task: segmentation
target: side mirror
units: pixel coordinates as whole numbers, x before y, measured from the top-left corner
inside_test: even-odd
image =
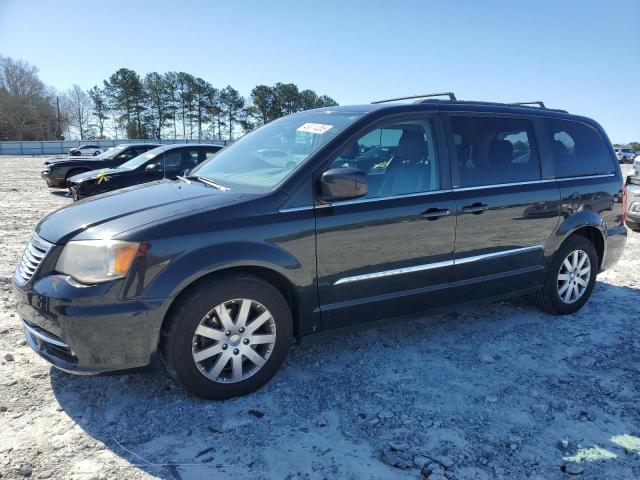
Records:
[[[341,167],[328,170],[322,174],[320,181],[321,193],[321,200],[329,202],[332,201],[358,198],[366,195],[368,191],[366,173],[362,170],[357,168],[345,167]]]
[[[145,167],[145,172],[148,173],[153,173],[159,170],[159,164],[155,163],[151,163]]]

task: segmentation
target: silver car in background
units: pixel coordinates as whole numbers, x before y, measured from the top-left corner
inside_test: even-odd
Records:
[[[635,156],[635,152],[629,148],[623,147],[613,149],[615,150],[616,157],[620,163],[631,163]]]
[[[632,170],[627,178],[627,183],[626,187],[628,204],[626,225],[632,230],[636,232],[640,232],[640,156],[636,156],[635,160],[633,161]]]

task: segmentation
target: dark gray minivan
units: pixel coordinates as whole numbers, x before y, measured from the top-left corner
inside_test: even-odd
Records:
[[[292,114],[255,130],[176,181],[163,180],[99,195],[53,212],[37,225],[14,274],[17,309],[32,349],[61,369],[75,373],[104,373],[148,366],[159,353],[172,377],[196,395],[219,399],[250,393],[265,384],[282,364],[292,339],[323,330],[462,304],[533,294],[547,311],[557,314],[572,314],[588,300],[598,273],[617,262],[626,242],[624,181],[611,144],[600,126],[594,120],[539,106],[459,101],[451,94],[446,101],[424,96],[409,104],[387,102],[361,106],[332,107]]]

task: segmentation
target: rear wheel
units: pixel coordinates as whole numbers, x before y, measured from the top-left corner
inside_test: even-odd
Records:
[[[287,303],[277,289],[262,280],[250,276],[232,275],[201,283],[184,295],[173,310],[163,333],[161,352],[170,375],[190,392],[202,397],[212,399],[225,399],[250,393],[258,389],[268,382],[284,362],[292,337],[292,326],[291,313]]]
[[[94,152],[94,156],[96,156],[100,154],[101,152],[97,150],[95,151]]]
[[[598,270],[598,256],[595,248],[591,241],[584,237],[576,235],[566,240],[553,258],[542,290],[536,295],[541,306],[551,313],[561,315],[574,313],[580,309],[589,298],[594,287]]]

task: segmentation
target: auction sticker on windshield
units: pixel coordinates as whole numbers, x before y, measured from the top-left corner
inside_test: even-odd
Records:
[[[333,125],[324,124],[318,123],[305,123],[296,129],[297,131],[315,134],[320,134],[320,135],[325,133],[333,127]]]

